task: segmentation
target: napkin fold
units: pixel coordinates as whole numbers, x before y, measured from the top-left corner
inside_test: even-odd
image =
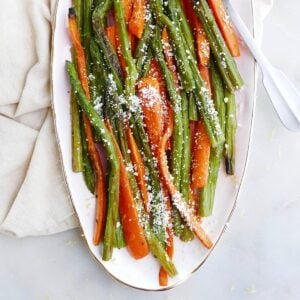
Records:
[[[52,114],[50,107],[50,88],[49,83],[50,59],[51,19],[53,15],[56,0],[12,0],[8,1],[0,0],[0,91],[0,194],[0,232],[18,237],[32,236],[53,234],[73,228],[77,226],[77,221],[63,177],[54,130]],[[271,9],[274,0],[254,0],[256,38],[260,41],[262,36],[263,20]]]

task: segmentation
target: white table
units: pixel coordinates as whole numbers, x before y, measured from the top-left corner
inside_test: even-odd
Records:
[[[260,84],[258,95],[253,141],[248,170],[235,214],[229,227],[221,242],[204,266],[184,284],[172,291],[161,293],[147,293],[131,289],[114,281],[100,269],[88,252],[77,230],[75,230],[49,237],[31,238],[18,240],[0,235],[0,299],[99,299],[103,300],[124,299],[185,299],[299,299],[300,295],[300,188],[300,134],[292,134],[282,127],[275,114],[266,94]],[[299,17],[300,5],[299,0],[275,0],[275,6],[267,20],[263,47],[267,55],[275,65],[282,68],[300,86],[300,60],[298,54],[300,50],[300,21]]]

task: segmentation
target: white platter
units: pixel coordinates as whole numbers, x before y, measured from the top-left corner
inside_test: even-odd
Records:
[[[67,27],[67,17],[68,9],[71,5],[71,0],[62,0],[57,3],[56,16],[53,29],[52,54],[52,103],[55,120],[56,134],[66,181],[72,200],[74,208],[76,212],[89,249],[95,258],[112,277],[125,284],[137,288],[147,290],[160,290],[172,288],[184,281],[203,264],[211,252],[203,247],[197,239],[189,243],[185,243],[175,240],[175,250],[174,261],[178,271],[178,276],[169,280],[169,286],[163,288],[159,286],[158,281],[159,266],[156,260],[150,255],[142,260],[136,261],[129,255],[126,249],[120,250],[115,250],[111,261],[105,263],[101,258],[101,248],[93,246],[92,237],[94,224],[95,206],[94,196],[87,189],[81,174],[77,174],[72,172],[71,141],[70,98],[69,92],[70,88],[68,79],[65,69],[65,61],[70,59],[70,42]],[[246,167],[250,143],[253,120],[253,114],[255,105],[256,81],[255,63],[252,57],[246,49],[242,46],[242,55],[237,61],[242,75],[245,81],[245,86],[242,91],[237,93],[238,119],[236,154],[236,175],[232,177],[226,176],[223,168],[220,173],[217,189],[213,216],[204,220],[204,227],[216,245],[227,227],[230,218],[234,210]],[[252,32],[254,29],[252,0],[246,0],[242,1],[234,0],[233,3]]]

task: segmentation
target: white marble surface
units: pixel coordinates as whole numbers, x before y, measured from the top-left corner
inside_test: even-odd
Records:
[[[114,281],[100,269],[88,252],[77,230],[75,230],[49,237],[31,238],[17,240],[0,235],[0,299],[108,299],[134,299],[186,300],[201,299],[300,299],[300,293],[300,192],[299,188],[300,178],[300,134],[290,133],[281,126],[261,85],[259,86],[253,141],[248,170],[235,214],[229,227],[221,242],[204,266],[185,283],[172,291],[157,293],[142,292],[128,288]],[[300,5],[299,0],[275,0],[274,8],[266,21],[263,49],[274,64],[284,70],[295,82],[300,90],[300,60],[298,56],[300,49],[300,21],[299,17]]]

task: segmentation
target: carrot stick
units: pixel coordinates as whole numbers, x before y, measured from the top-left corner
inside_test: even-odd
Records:
[[[144,29],[145,25],[146,9],[146,1],[144,0],[135,0],[133,6],[132,14],[129,23],[128,27],[130,32],[138,38],[140,39],[142,36]]]
[[[225,8],[222,0],[208,0],[208,3],[210,7],[213,12],[214,16],[226,43],[233,57],[237,57],[240,56],[240,49],[238,39],[232,24]]]
[[[92,162],[93,168],[95,172],[96,176],[96,188],[95,192],[96,198],[96,225],[94,230],[94,234],[93,241],[95,245],[99,244],[103,235],[104,231],[105,224],[106,204],[105,177],[102,166],[100,156],[96,149],[94,141],[92,128],[88,118],[85,113],[83,115],[84,128],[86,135],[88,147],[88,152]],[[82,86],[84,91],[87,98],[90,99],[90,95],[87,74],[86,60],[85,57],[84,50],[81,44],[79,31],[75,15],[69,15],[68,21],[69,23],[69,29],[71,38],[76,54],[76,58],[79,77]]]
[[[169,171],[166,154],[165,152],[168,139],[169,139],[173,132],[173,124],[170,123],[168,128],[162,138],[159,147],[159,154],[158,165],[161,173],[163,177],[164,183],[168,189],[169,192],[172,198],[172,202],[179,211],[181,215],[186,221],[200,241],[202,242],[205,247],[209,249],[213,246],[212,242],[206,234],[201,225],[198,219],[190,209],[189,206],[182,197],[181,195],[174,185],[173,178]]]
[[[117,51],[116,36],[116,26],[114,25],[110,26],[108,26],[105,30],[105,31],[110,42],[114,50]]]
[[[132,15],[133,9],[133,4],[134,0],[122,0],[124,9],[125,18],[126,24],[127,22],[127,25],[130,20]]]
[[[205,66],[201,66],[199,63],[199,71],[202,78],[205,82],[207,86],[208,91],[209,89],[210,97],[212,94],[211,86],[210,73],[209,68]]]
[[[160,89],[160,93],[164,103],[168,102],[167,101],[166,85],[158,63],[156,59],[152,59],[150,63],[148,77],[155,78],[159,83]]]
[[[206,35],[203,29],[202,28],[201,24],[196,15],[193,8],[192,0],[182,0],[182,5],[184,9],[191,27],[194,34],[197,52],[197,56],[199,63],[203,66],[208,66],[210,58],[210,48],[208,40]]]
[[[196,122],[195,127],[195,131],[192,158],[192,168],[191,183],[192,189],[202,188],[206,185],[208,177],[209,169],[209,161],[211,145],[209,138],[206,131],[205,126],[202,120]]]
[[[144,116],[144,121],[148,135],[149,141],[153,152],[157,154],[157,149],[161,138],[163,133],[164,121],[164,112],[163,103],[162,99],[160,95],[160,88],[159,83],[156,78],[147,77],[141,79],[138,83],[137,88],[137,92],[139,99],[140,97],[142,111]]]
[[[115,144],[118,150],[118,154],[120,163],[120,201],[119,206],[121,222],[123,227],[124,237],[130,253],[135,259],[140,259],[146,256],[149,252],[148,246],[143,229],[139,221],[138,213],[136,207],[133,193],[132,192],[128,175],[126,169],[122,154],[113,133],[113,131],[108,120],[106,120],[106,125],[112,136]]]
[[[136,169],[137,175],[137,183],[140,190],[144,202],[144,206],[145,210],[149,213],[149,201],[146,182],[145,181],[145,168],[144,166],[142,157],[140,153],[129,126],[127,126],[126,130],[126,134],[130,151],[130,155],[133,163]]]

